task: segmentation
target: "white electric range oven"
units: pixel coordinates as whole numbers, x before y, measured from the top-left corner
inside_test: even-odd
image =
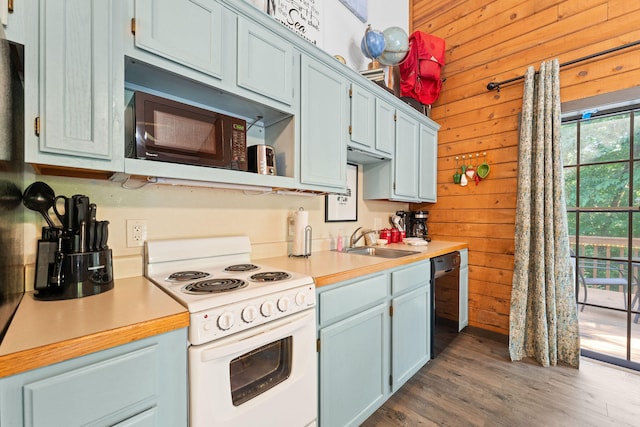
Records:
[[[317,377],[315,311],[315,287],[311,277],[250,262],[250,239],[245,236],[147,241],[145,247],[146,277],[190,310],[188,359],[189,379],[189,424],[193,427],[236,427],[257,426],[298,427],[315,426],[317,417]]]

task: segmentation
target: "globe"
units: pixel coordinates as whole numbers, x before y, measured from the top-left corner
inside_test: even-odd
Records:
[[[404,60],[409,50],[409,42],[407,34],[402,28],[395,26],[387,28],[383,32],[385,42],[385,46],[383,51],[378,58],[379,62],[385,65],[396,65]]]
[[[369,24],[366,30],[361,42],[361,51],[367,58],[374,59],[380,56],[383,52],[385,48],[385,37],[383,33],[378,30],[372,30]]]

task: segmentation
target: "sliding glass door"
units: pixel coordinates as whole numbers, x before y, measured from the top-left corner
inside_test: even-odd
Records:
[[[579,317],[582,351],[585,355],[636,369],[640,369],[640,210],[640,112],[636,106],[601,112],[597,111],[563,119],[561,131],[565,186],[570,239],[575,263],[575,280]]]

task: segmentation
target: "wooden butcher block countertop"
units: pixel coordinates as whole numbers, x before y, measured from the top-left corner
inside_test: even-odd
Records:
[[[415,246],[404,244],[390,244],[382,247],[389,248],[416,251],[420,253],[392,259],[333,251],[324,251],[313,253],[308,258],[296,257],[273,257],[254,260],[262,264],[304,274],[313,277],[317,288],[323,286],[359,277],[368,274],[434,257],[458,250],[469,248],[465,242],[433,241],[426,246]]]
[[[0,378],[67,360],[170,331],[187,327],[189,323],[189,313],[184,307],[143,277],[116,279],[113,289],[100,294],[75,299],[56,301],[37,301],[31,292],[26,292],[0,345]]]

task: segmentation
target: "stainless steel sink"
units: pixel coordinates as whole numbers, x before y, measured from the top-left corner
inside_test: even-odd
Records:
[[[385,258],[398,258],[406,256],[421,253],[417,251],[395,249],[380,247],[366,246],[364,247],[346,248],[343,252],[351,254],[371,256]]]

